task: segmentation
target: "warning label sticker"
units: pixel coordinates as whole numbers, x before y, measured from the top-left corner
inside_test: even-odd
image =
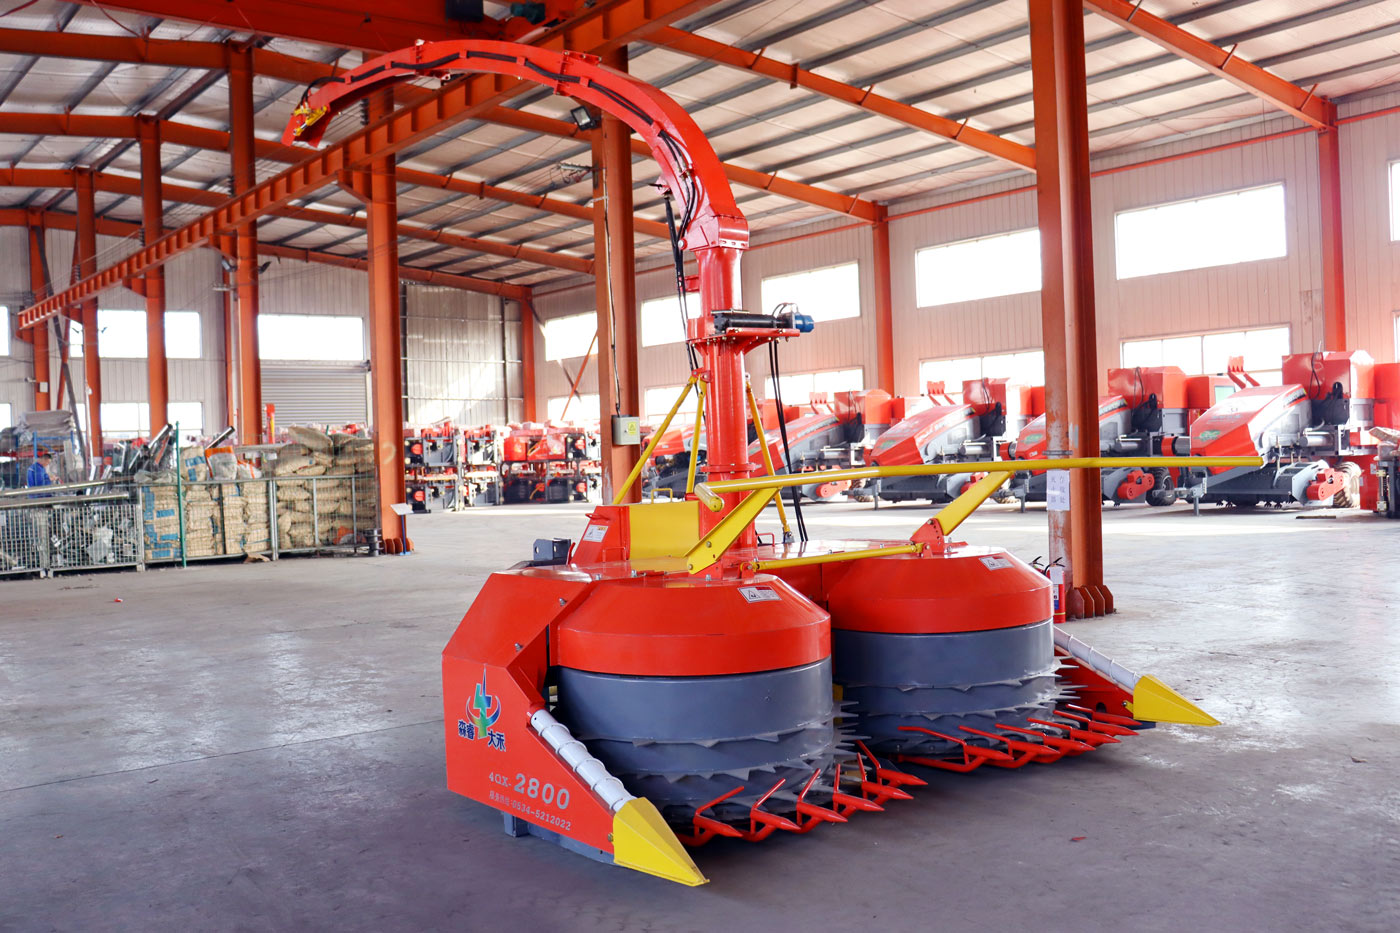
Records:
[[[989,570],[997,570],[1011,567],[1012,563],[1009,559],[1001,557],[988,556],[980,558],[982,564]]]
[[[608,529],[608,525],[598,524],[590,524],[585,531],[582,539],[583,541],[596,543],[604,540]]]
[[[746,602],[751,603],[766,601],[780,601],[780,596],[773,588],[765,586],[747,586],[739,588],[739,592]]]

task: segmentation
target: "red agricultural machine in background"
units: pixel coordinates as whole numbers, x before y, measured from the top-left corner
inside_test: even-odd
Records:
[[[978,379],[963,382],[963,402],[957,402],[947,395],[943,383],[931,383],[927,390],[928,405],[915,411],[882,434],[869,449],[867,459],[870,464],[880,466],[986,461],[998,459],[998,440],[1007,430],[1007,393],[1011,390],[1005,379]],[[874,496],[893,502],[924,500],[936,503],[952,501],[984,474],[968,472],[870,480],[851,493],[857,499]]]
[[[687,321],[687,343],[695,355],[691,385],[702,385],[708,476],[685,500],[621,505],[652,451],[647,450],[613,503],[594,508],[575,548],[565,539],[538,541],[533,559],[489,576],[442,653],[447,786],[502,813],[508,833],[545,838],[586,856],[691,885],[706,881],[686,850],[717,838],[758,841],[780,832],[798,834],[902,805],[924,781],[902,766],[962,772],[1055,762],[1119,742],[1153,719],[1212,725],[1215,721],[1151,676],[1138,676],[1053,627],[1047,578],[1001,548],[968,546],[951,538],[960,523],[1011,474],[1006,461],[829,471],[831,480],[980,470],[989,474],[903,541],[780,543],[759,535],[754,522],[783,488],[807,484],[806,475],[766,475],[750,454],[747,420],[760,420],[744,372],[744,354],[810,331],[813,323],[789,308],[770,315],[742,310],[739,264],[749,233],[715,152],[691,118],[661,91],[582,54],[506,43],[467,40],[426,43],[378,58],[319,84],[298,109],[286,138],[319,138],[331,112],[395,82],[487,71],[539,83],[616,115],[649,145],[679,217],[673,246],[693,250],[699,266],[700,313]],[[1047,467],[1102,465],[1091,460],[1044,462]]]
[[[888,430],[897,417],[920,402],[891,396],[882,389],[813,394],[810,405],[811,413],[786,422],[786,436],[777,428],[777,403],[773,400],[764,401],[762,411],[769,456],[779,473],[814,474],[811,482],[782,491],[790,499],[796,497],[819,502],[831,500],[851,489],[849,481],[832,481],[819,477],[822,472],[848,469],[862,465],[865,450]],[[759,452],[755,446],[750,449],[750,458],[758,462]]]
[[[1285,356],[1282,365],[1282,385],[1274,386],[1249,385],[1210,408],[1191,427],[1190,452],[1201,456],[1258,455],[1265,461],[1259,468],[1195,467],[1188,472],[1193,495],[1204,501],[1251,507],[1264,504],[1374,508],[1378,485],[1373,470],[1381,443],[1371,429],[1400,427],[1400,364],[1376,364],[1365,351],[1323,351]]]
[[[595,427],[526,423],[512,429],[503,441],[500,467],[503,502],[508,503],[539,502],[559,503],[588,500],[590,492],[598,492],[601,474],[598,432]]]
[[[1217,399],[1234,391],[1237,383],[1228,375],[1187,376],[1176,366],[1109,369],[1108,376],[1109,393],[1099,398],[1099,438],[1102,457],[1182,456],[1188,453],[1188,431],[1193,420]],[[1154,506],[1168,506],[1178,501],[1179,471],[1166,465],[1123,465],[1101,470],[1102,498],[1117,505],[1142,502]],[[1009,454],[1016,459],[1033,460],[1046,458],[1048,443],[1043,414],[1024,427]],[[1045,502],[1047,477],[1044,470],[1030,470],[1016,476],[1010,492],[1023,502]]]

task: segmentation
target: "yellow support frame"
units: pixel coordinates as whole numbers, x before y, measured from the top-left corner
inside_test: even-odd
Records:
[[[874,467],[822,472],[824,482],[889,477],[984,472],[988,474],[942,509],[934,519],[945,536],[954,530],[1015,473],[1023,470],[1080,469],[1127,467],[1223,467],[1262,466],[1260,457],[1166,457],[1061,458],[1026,461],[987,461],[890,467]],[[700,502],[715,513],[723,509],[722,493],[745,492],[750,493],[720,522],[685,554],[691,574],[712,566],[781,489],[810,482],[809,476],[776,475],[698,484],[694,491]],[[924,546],[918,543],[799,557],[750,562],[751,569],[772,569],[919,552]]]
[[[703,421],[707,391],[705,382],[701,381],[697,383],[697,408],[693,431],[687,475],[686,493],[690,494],[694,492],[696,471],[698,463],[698,442],[703,425]]]
[[[1114,468],[1123,466],[1140,467],[1229,467],[1260,466],[1264,462],[1258,457],[1133,457],[1057,458],[1053,459],[978,461],[886,467],[867,467],[822,472],[821,478],[825,483],[880,478],[986,472],[1012,473],[1033,470]],[[706,507],[717,512],[724,508],[721,494],[771,488],[778,489],[803,485],[812,481],[810,476],[781,475],[772,477],[758,477],[697,484],[695,494]]]
[[[761,415],[751,383],[746,381],[745,387],[751,416],[761,450],[762,461],[769,476],[777,476],[774,466],[765,431],[763,427]],[[775,500],[781,525],[783,529],[785,542],[791,540],[792,534],[787,518],[781,494]]]
[[[623,486],[615,495],[612,505],[621,505],[630,489],[639,477],[661,437],[665,432],[691,390],[697,383],[699,376],[693,374],[688,380],[679,396],[661,424],[653,434]]]

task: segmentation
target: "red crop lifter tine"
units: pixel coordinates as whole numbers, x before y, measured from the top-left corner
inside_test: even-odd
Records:
[[[1089,730],[1101,734],[1111,736],[1132,736],[1138,733],[1134,730],[1123,726],[1097,721],[1086,716],[1067,712],[1063,710],[1056,710],[1054,715],[1080,722]]]
[[[994,749],[971,746],[962,739],[923,727],[911,726],[900,726],[900,731],[921,732],[954,743],[962,749],[964,759],[960,762],[921,756],[897,756],[899,760],[934,768],[959,773],[967,773],[988,762],[996,763],[1013,761],[1012,756]]]
[[[1116,725],[1136,729],[1143,728],[1144,724],[1129,717],[1111,714],[1072,704],[1067,707],[1090,716],[1092,720],[1099,723]]]
[[[1096,747],[1105,744],[1118,744],[1120,740],[1109,735],[1088,731],[1063,724],[1035,718],[1028,718],[1028,722],[1061,730],[1071,739]]]
[[[840,791],[842,766],[838,763],[834,776],[832,796],[832,807],[843,815],[848,817],[856,811],[869,812],[881,812],[884,808],[879,804],[862,797],[847,794]]]
[[[691,847],[698,847],[717,835],[734,838],[742,837],[742,832],[736,828],[711,817],[704,816],[702,812],[742,792],[744,788],[741,785],[698,808],[692,818],[692,823],[696,831],[692,834],[676,834],[682,843]]]
[[[1042,730],[1034,730],[1027,728],[1007,725],[998,723],[996,729],[1022,734],[1040,739],[1046,746],[1064,755],[1075,756],[1091,750],[1096,746],[1055,735],[1051,735]]]
[[[825,808],[807,802],[805,798],[813,785],[820,775],[822,769],[818,767],[807,781],[798,795],[796,810],[798,817],[797,822],[800,827],[799,831],[805,833],[810,831],[818,825],[828,822],[835,823],[844,823],[848,821],[847,817],[832,809]],[[804,823],[802,816],[810,817]]]
[[[879,776],[879,762],[865,746],[858,744],[857,758],[861,768],[861,784],[862,794],[868,799],[874,798],[874,802],[882,804],[891,799],[912,799],[911,795],[897,786],[885,783]],[[870,764],[870,772],[866,771],[865,762],[868,757]],[[868,773],[873,774],[877,780],[872,781],[867,778]]]
[[[741,833],[742,837],[749,841],[760,841],[779,829],[791,832],[800,832],[799,825],[784,817],[761,809],[762,805],[784,784],[786,779],[780,779],[750,808],[750,830]]]
[[[875,775],[880,782],[897,787],[906,786],[926,786],[927,782],[916,776],[893,768],[883,767],[877,758],[861,740],[857,740],[856,744],[858,749],[866,755],[873,763]]]
[[[1033,761],[1040,760],[1042,756],[1042,752],[1047,750],[1042,746],[1034,745],[960,724],[959,729],[965,732],[1005,744],[1012,757],[1011,762],[992,761],[993,765],[1004,768],[1018,768]],[[1020,754],[1016,754],[1019,748]]]

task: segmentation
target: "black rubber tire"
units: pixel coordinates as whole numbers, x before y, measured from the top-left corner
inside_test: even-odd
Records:
[[[1362,471],[1359,465],[1353,462],[1347,461],[1341,464],[1339,468],[1347,477],[1346,485],[1343,490],[1335,494],[1332,501],[1332,508],[1345,509],[1358,508],[1360,503],[1360,482]]]
[[[1178,494],[1175,487],[1175,483],[1167,469],[1163,468],[1155,468],[1150,471],[1154,479],[1154,486],[1146,495],[1145,500],[1149,506],[1164,507],[1174,505],[1178,500]]]

